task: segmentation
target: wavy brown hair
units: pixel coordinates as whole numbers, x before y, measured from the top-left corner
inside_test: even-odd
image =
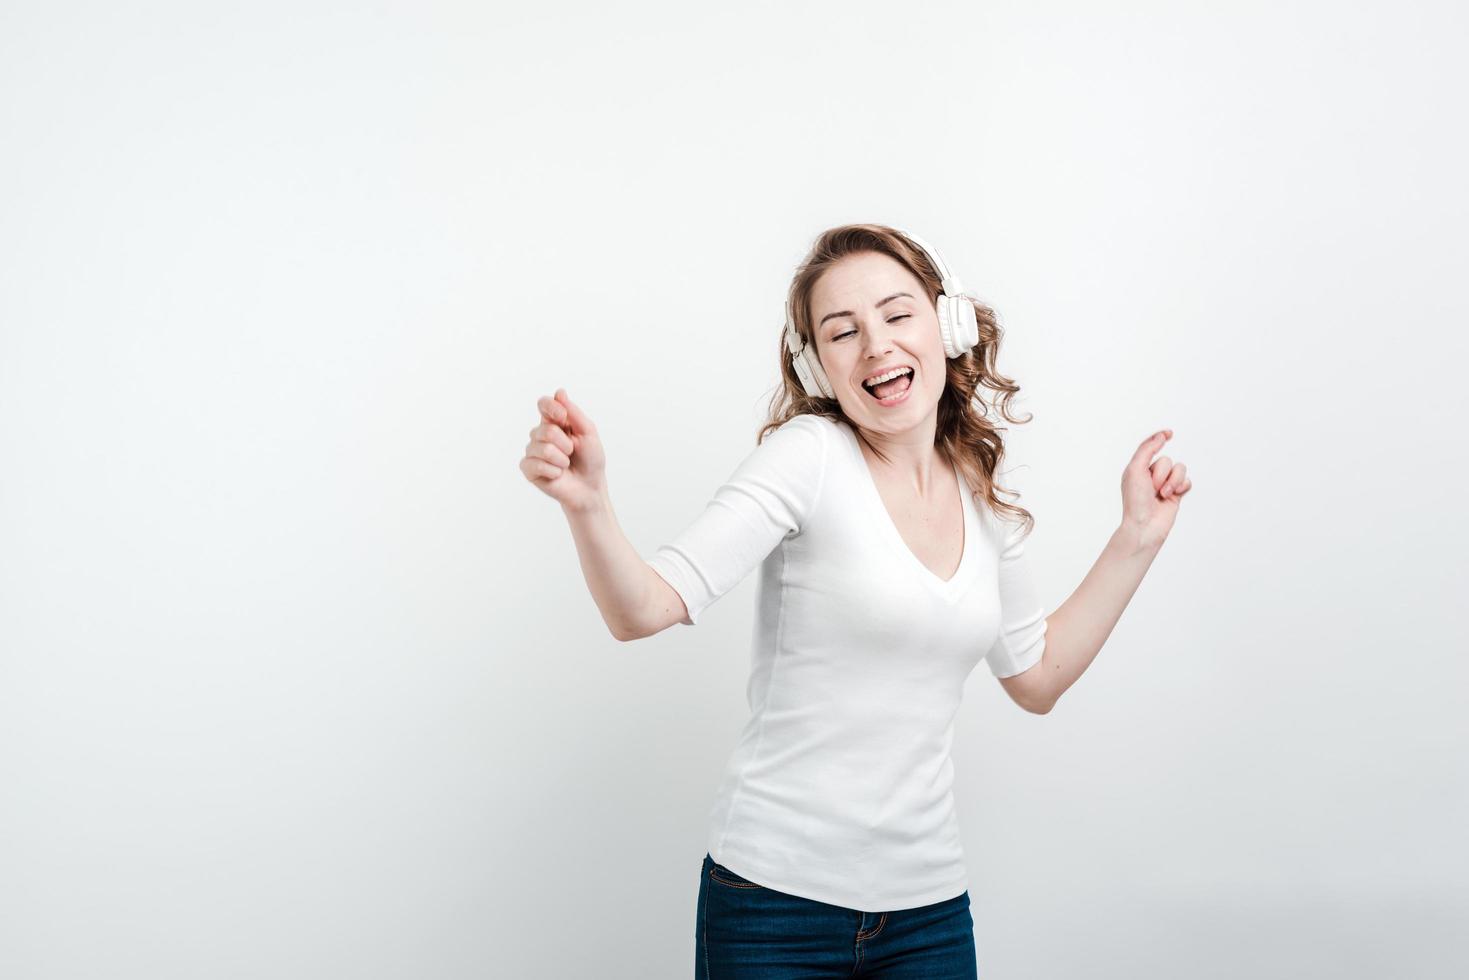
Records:
[[[1003,513],[1024,524],[1027,535],[1036,523],[1027,509],[999,498],[1000,492],[1019,498],[1019,493],[998,487],[994,476],[1005,454],[1000,429],[988,414],[979,388],[996,392],[994,404],[1001,419],[1017,425],[1030,422],[1033,414],[1022,419],[1011,416],[1008,403],[1021,390],[1013,380],[999,373],[996,364],[1003,333],[993,309],[968,292],[964,294],[976,308],[979,344],[958,358],[946,358],[946,383],[938,405],[935,447],[943,458],[959,468],[979,499],[998,515]],[[810,296],[818,279],[840,259],[859,252],[875,252],[894,258],[922,282],[934,304],[943,289],[940,278],[925,252],[895,228],[878,224],[848,224],[821,232],[796,272],[789,289],[790,308],[799,336],[814,350]],[[889,460],[843,413],[837,399],[807,395],[792,364],[781,330],[780,367],[782,382],[769,403],[769,420],[757,434],[757,445],[770,432],[799,414],[816,414],[846,425],[885,463]]]

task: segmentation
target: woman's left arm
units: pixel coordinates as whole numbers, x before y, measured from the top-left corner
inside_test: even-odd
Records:
[[[1098,654],[1170,532],[1177,515],[1181,498],[1192,487],[1183,463],[1175,463],[1165,456],[1149,462],[1174,433],[1166,428],[1143,441],[1126,467],[1122,478],[1123,518],[1096,562],[1071,596],[1048,617],[1043,658],[1037,665],[1039,676],[1029,685],[1046,713],[1081,675]]]

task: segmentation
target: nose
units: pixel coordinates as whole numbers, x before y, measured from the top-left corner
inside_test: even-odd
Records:
[[[871,359],[881,359],[893,350],[894,345],[885,323],[865,330],[864,336],[863,351],[864,357]]]

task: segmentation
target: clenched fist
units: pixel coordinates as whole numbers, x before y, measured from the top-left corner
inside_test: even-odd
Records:
[[[520,467],[529,481],[569,510],[583,510],[594,506],[605,494],[605,454],[595,426],[582,410],[571,401],[563,389],[557,389],[554,397],[541,396],[537,402],[541,422],[530,430],[530,438]]]

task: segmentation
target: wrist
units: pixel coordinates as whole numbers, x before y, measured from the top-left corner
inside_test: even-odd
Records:
[[[604,485],[585,498],[574,503],[561,502],[562,511],[567,517],[595,515],[611,512],[611,506],[610,495],[606,486]]]
[[[1153,539],[1148,537],[1143,527],[1124,522],[1113,532],[1112,540],[1123,553],[1130,555],[1135,555],[1151,553],[1155,554],[1161,547],[1162,539]]]

